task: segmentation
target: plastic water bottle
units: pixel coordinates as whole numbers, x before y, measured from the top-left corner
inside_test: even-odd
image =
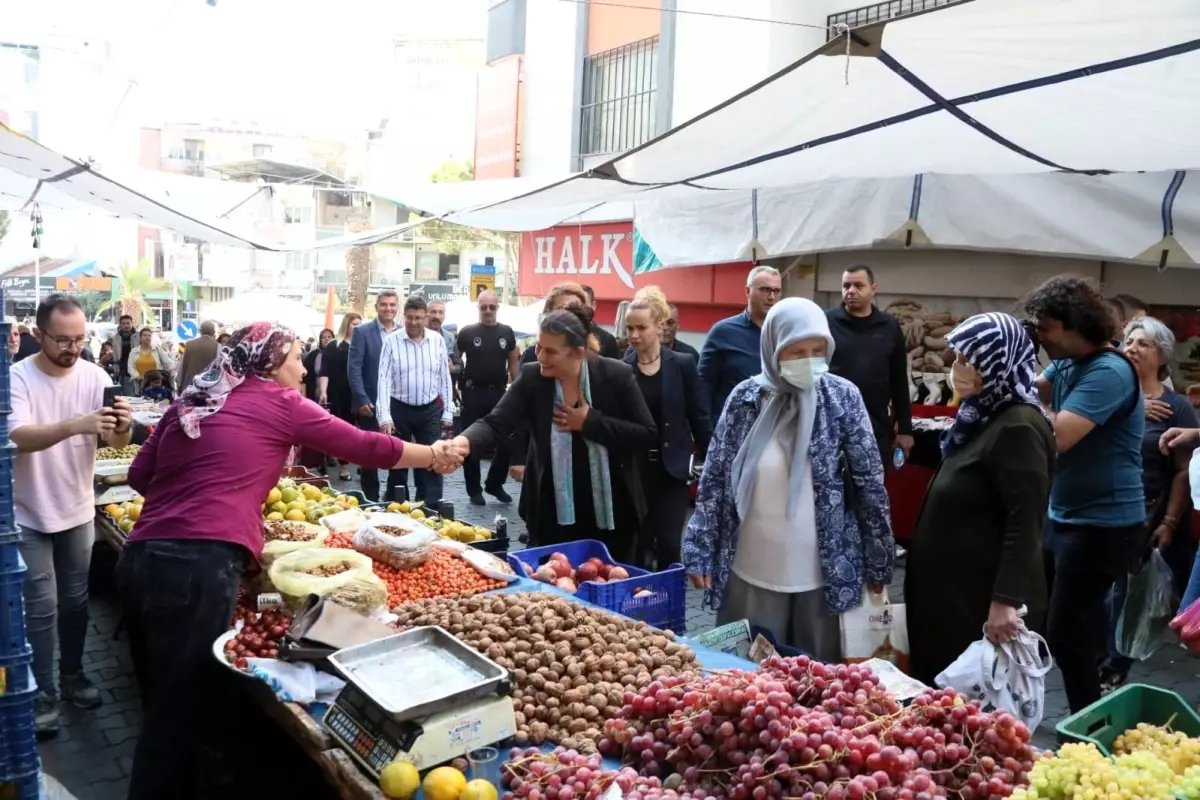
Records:
[[[903,449],[900,447],[896,447],[893,454],[893,459],[894,469],[898,471],[903,467],[906,461],[905,455]]]

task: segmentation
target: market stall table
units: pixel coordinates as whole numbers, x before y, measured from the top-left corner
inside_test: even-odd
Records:
[[[314,703],[307,706],[281,702],[260,683],[251,690],[270,716],[278,721],[305,753],[315,760],[328,777],[331,785],[347,800],[379,800],[383,798],[376,779],[365,771],[345,750],[338,746],[322,722],[329,705],[322,703]],[[720,651],[700,645],[685,637],[678,637],[680,641],[692,648],[700,665],[707,670],[742,669],[755,669],[754,663]],[[521,592],[535,592],[555,595],[581,605],[591,605],[549,585],[526,578],[518,578],[508,586],[485,594],[499,594]],[[541,748],[547,752],[553,749],[553,745],[546,745]]]

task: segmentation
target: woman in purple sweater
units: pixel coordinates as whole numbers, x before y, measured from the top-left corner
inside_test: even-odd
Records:
[[[197,377],[165,415],[130,467],[129,484],[146,498],[144,510],[126,545],[117,568],[117,584],[145,714],[130,781],[129,798],[171,798],[197,779],[194,759],[217,698],[205,695],[210,683],[201,677],[211,661],[211,643],[230,625],[242,574],[256,569],[264,544],[260,506],[274,487],[294,445],[306,446],[373,469],[409,468],[451,471],[458,463],[443,441],[431,447],[402,442],[396,437],[362,431],[333,416],[298,391],[306,374],[301,361],[301,343],[292,331],[263,322],[236,331],[204,374]]]

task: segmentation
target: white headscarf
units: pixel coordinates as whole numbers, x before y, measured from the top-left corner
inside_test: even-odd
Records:
[[[834,344],[825,312],[809,299],[789,298],[776,303],[766,317],[761,333],[760,348],[762,371],[753,379],[768,392],[761,411],[742,444],[732,464],[731,478],[740,519],[746,518],[753,495],[758,462],[768,443],[789,427],[794,427],[794,439],[791,445],[787,515],[792,520],[797,510],[802,486],[806,475],[809,450],[816,410],[816,381],[810,390],[802,391],[783,379],[780,374],[779,355],[786,347],[799,340],[822,336],[826,341],[826,361],[833,356]]]

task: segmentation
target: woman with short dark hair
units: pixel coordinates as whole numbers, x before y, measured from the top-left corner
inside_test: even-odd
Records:
[[[527,422],[529,435],[520,509],[534,544],[542,545],[589,539],[604,541],[615,559],[629,564],[647,505],[635,456],[658,445],[658,428],[635,382],[631,368],[622,362],[597,356],[588,349],[588,331],[576,310],[548,312],[540,324],[536,363],[523,366],[518,377],[494,409],[452,441],[461,456],[490,449]]]

